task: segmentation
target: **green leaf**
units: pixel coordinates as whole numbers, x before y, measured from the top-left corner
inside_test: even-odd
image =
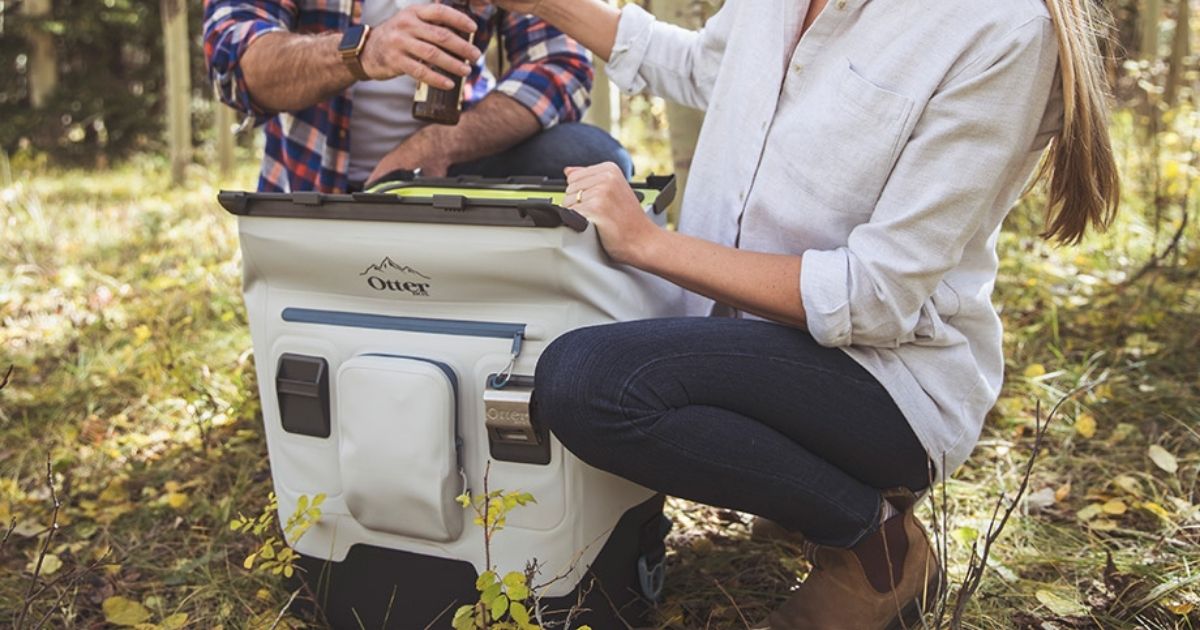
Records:
[[[515,572],[510,572],[505,575],[502,581],[505,586],[511,588],[517,586],[521,586],[525,585],[526,581],[525,575],[522,573],[513,571]]]
[[[508,610],[509,606],[509,598],[502,594],[491,600],[490,607],[489,606],[492,618],[497,620],[503,617]]]
[[[476,582],[476,590],[482,592],[484,591],[492,585],[496,583],[497,579],[497,576],[495,572],[489,570],[479,575]]]
[[[510,599],[514,601],[524,601],[529,598],[530,594],[529,588],[522,584],[518,586],[509,587],[507,593]]]
[[[253,569],[254,563],[258,554],[252,553],[246,557],[244,561],[243,566],[247,571]]]
[[[510,612],[512,619],[522,626],[529,624],[530,620],[530,615],[525,605],[515,601],[511,603]]]
[[[461,606],[457,611],[452,622],[452,626],[454,630],[473,630],[476,626],[474,615],[474,606]]]
[[[490,602],[502,594],[502,585],[499,583],[494,583],[484,590],[481,595],[481,600],[485,602]]]

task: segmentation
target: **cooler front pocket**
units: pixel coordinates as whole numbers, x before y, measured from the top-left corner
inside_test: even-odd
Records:
[[[337,378],[338,420],[340,435],[340,458],[346,504],[357,522],[372,530],[426,540],[444,542],[457,539],[463,530],[463,509],[455,500],[464,488],[458,458],[456,376],[451,367],[428,359],[380,355],[361,355],[342,364]]]

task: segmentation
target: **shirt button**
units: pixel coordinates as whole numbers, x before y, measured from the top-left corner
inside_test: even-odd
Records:
[[[847,0],[837,0],[836,4],[836,8],[839,10],[844,10],[847,4]]]
[[[799,73],[802,72],[803,68],[803,64],[797,62],[792,65],[792,69],[795,73]]]

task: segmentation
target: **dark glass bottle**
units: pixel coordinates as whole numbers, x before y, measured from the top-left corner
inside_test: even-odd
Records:
[[[434,71],[453,80],[455,84],[453,88],[447,90],[434,87],[424,83],[419,84],[414,100],[413,109],[413,117],[418,120],[445,125],[458,125],[462,110],[462,102],[463,78],[434,68]],[[460,0],[450,0],[445,4],[470,16],[469,2]],[[458,33],[463,39],[468,39],[468,34]]]

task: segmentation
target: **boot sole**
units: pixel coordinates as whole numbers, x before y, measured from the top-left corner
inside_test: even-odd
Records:
[[[945,585],[940,571],[927,582],[925,593],[929,595],[923,598],[919,596],[909,603],[891,623],[887,626],[885,630],[915,630],[923,627],[922,618],[929,608],[921,602],[936,602],[941,596]]]

